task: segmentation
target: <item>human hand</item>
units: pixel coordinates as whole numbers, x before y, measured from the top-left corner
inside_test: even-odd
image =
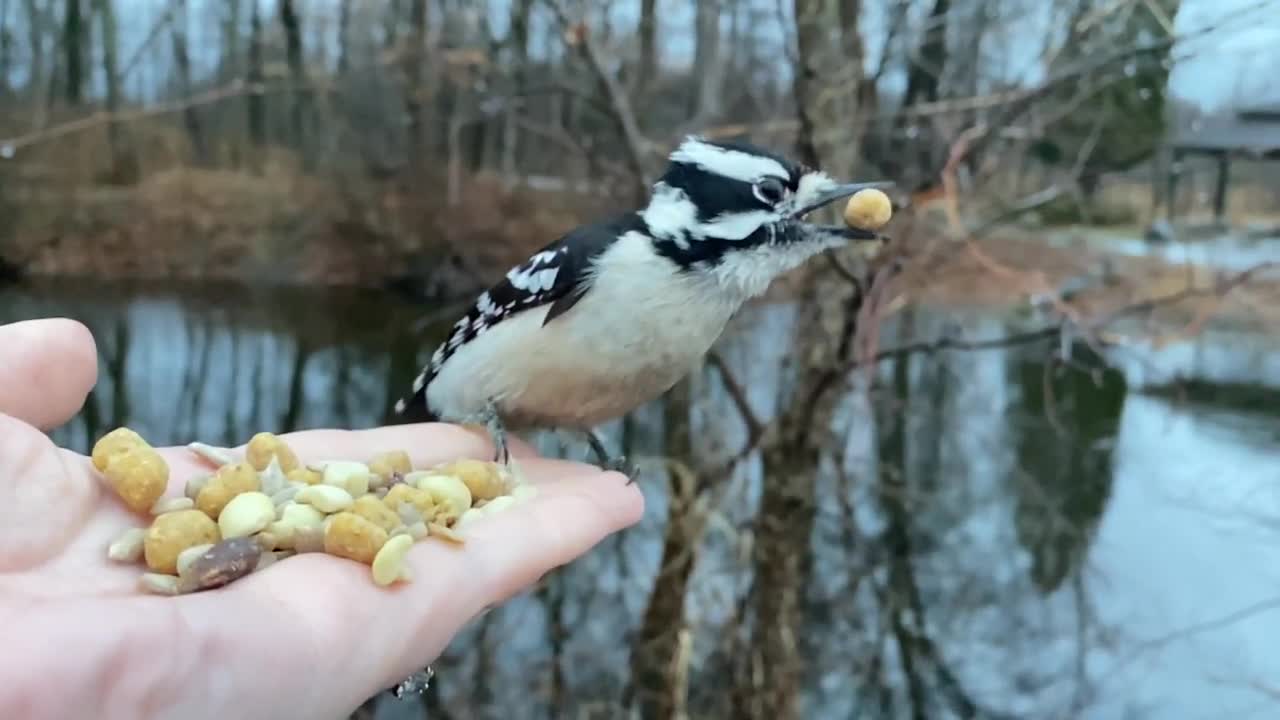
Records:
[[[144,594],[137,589],[138,568],[109,562],[105,547],[127,528],[145,526],[148,520],[130,512],[101,480],[87,457],[55,446],[43,432],[65,422],[78,411],[97,378],[96,348],[88,329],[74,321],[50,319],[0,326],[0,632],[0,717],[32,719],[92,716],[102,718],[345,718],[367,698],[431,663],[463,625],[483,611],[528,587],[548,571],[576,559],[608,535],[636,523],[643,513],[643,496],[621,475],[578,463],[538,458],[526,444],[514,443],[511,451],[538,492],[531,500],[468,524],[463,547],[428,540],[414,545],[406,559],[415,580],[383,588],[373,585],[367,566],[321,553],[299,554],[219,589],[173,597]],[[459,457],[492,458],[488,438],[452,425],[411,425],[363,431],[316,430],[282,436],[304,461],[336,457],[362,459],[386,449],[407,449],[415,466]],[[159,449],[172,470],[167,496],[181,495],[187,478],[210,470],[184,448]]]

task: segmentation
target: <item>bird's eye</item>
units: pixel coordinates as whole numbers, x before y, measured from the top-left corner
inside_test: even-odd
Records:
[[[761,200],[771,205],[776,204],[782,200],[785,194],[786,189],[782,182],[775,178],[771,177],[767,177],[757,182],[754,188],[755,195]]]

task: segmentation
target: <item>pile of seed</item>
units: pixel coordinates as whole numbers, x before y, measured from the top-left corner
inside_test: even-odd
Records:
[[[146,565],[139,587],[151,593],[174,595],[218,588],[298,553],[320,552],[369,565],[374,582],[381,586],[412,579],[403,559],[414,542],[431,537],[462,544],[461,529],[474,518],[503,510],[533,495],[534,486],[515,482],[503,464],[466,459],[415,470],[406,451],[386,451],[366,462],[343,460],[304,464],[282,439],[268,432],[255,435],[246,446],[244,457],[198,442],[187,447],[215,470],[187,481],[183,497],[163,497],[169,482],[169,467],[161,455],[133,430],[121,427],[103,436],[92,449],[92,463],[129,509],[152,516],[149,526],[129,529],[107,548],[110,560]]]

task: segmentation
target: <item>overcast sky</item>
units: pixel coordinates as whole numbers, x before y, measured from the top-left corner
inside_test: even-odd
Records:
[[[1240,16],[1242,10],[1258,4],[1258,0],[1184,0],[1174,25],[1179,33],[1189,32],[1234,15],[1240,18],[1231,23],[1230,27],[1212,40],[1195,46],[1197,50],[1206,44],[1205,53],[1176,65],[1170,79],[1170,89],[1176,95],[1196,101],[1208,109],[1232,104],[1238,99],[1244,103],[1280,102],[1280,0],[1274,0],[1258,10]]]

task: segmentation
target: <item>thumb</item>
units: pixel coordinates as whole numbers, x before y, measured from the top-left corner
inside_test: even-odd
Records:
[[[0,326],[0,412],[42,430],[49,430],[68,421],[81,407],[90,391],[96,383],[98,370],[96,345],[89,329],[77,321],[61,318],[24,321]]]
[[[58,554],[74,534],[96,497],[97,489],[84,472],[40,430],[16,418],[0,414],[0,574],[30,567]]]
[[[42,319],[0,326],[0,573],[30,566],[58,552],[93,499],[93,486],[77,475],[78,470],[42,431],[65,423],[78,411],[97,379],[96,347],[90,332],[80,323],[65,319]]]

